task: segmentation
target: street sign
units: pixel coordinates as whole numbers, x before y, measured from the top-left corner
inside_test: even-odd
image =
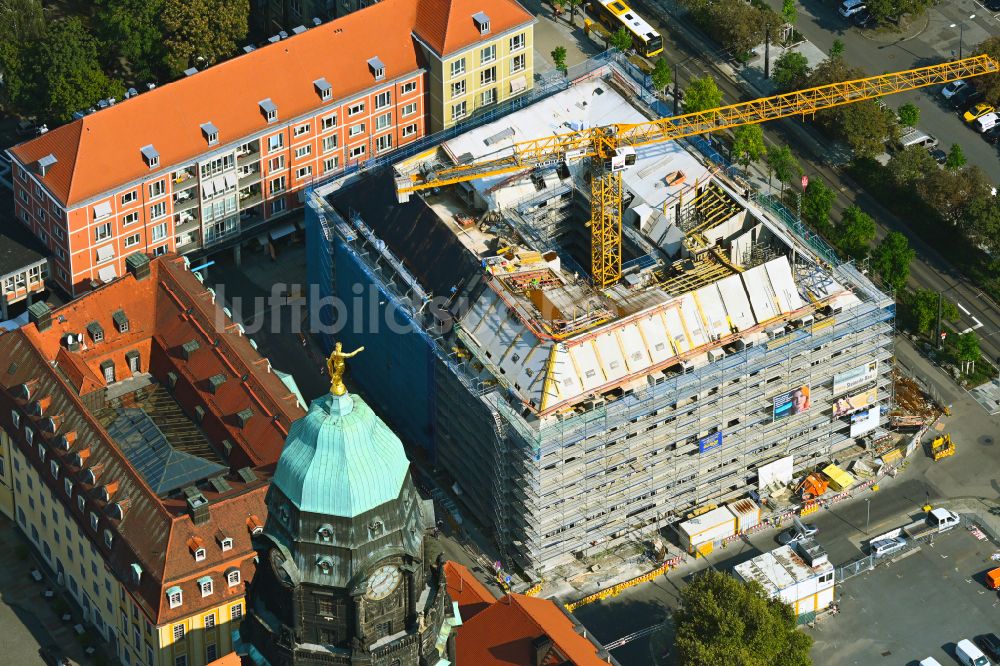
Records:
[[[809,179],[807,175],[803,175],[801,178],[801,184],[803,191],[805,191],[808,185],[809,181]]]

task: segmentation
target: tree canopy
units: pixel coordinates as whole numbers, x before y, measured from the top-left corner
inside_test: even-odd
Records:
[[[951,147],[947,155],[944,167],[953,171],[959,169],[965,165],[967,161],[963,150],[959,144],[955,143]]]
[[[811,637],[796,628],[796,618],[791,607],[780,600],[768,598],[762,587],[756,582],[744,583],[725,573],[710,569],[695,578],[681,593],[681,607],[675,612],[676,646],[680,663],[690,666],[716,666],[720,664],[735,666],[810,666],[812,662],[809,653],[813,641]]]
[[[791,91],[800,89],[805,87],[809,79],[810,69],[807,58],[802,54],[796,51],[786,50],[775,60],[772,73],[772,78],[780,91]]]
[[[984,93],[986,101],[995,106],[1000,104],[1000,73],[993,73],[976,77],[976,88]],[[988,54],[996,60],[1000,60],[1000,37],[995,36],[991,36],[981,43],[976,50],[976,54]]]
[[[673,80],[672,72],[668,63],[664,58],[658,58],[655,62],[651,76],[653,86],[656,91],[661,91],[667,87]]]
[[[631,35],[624,27],[620,27],[618,30],[611,34],[609,45],[621,51],[626,52],[633,48],[633,41]]]
[[[841,250],[855,259],[861,259],[865,257],[876,234],[876,227],[874,219],[862,211],[856,204],[845,209],[840,222],[836,228],[836,241]]]
[[[910,248],[907,238],[899,232],[891,231],[886,236],[875,248],[872,253],[873,265],[885,283],[892,287],[896,292],[900,292],[905,285],[909,274],[909,266],[916,253]]]
[[[695,112],[715,108],[722,105],[722,94],[712,76],[707,75],[700,78],[695,78],[689,83],[684,96],[684,112]]]
[[[870,99],[821,111],[816,114],[816,121],[826,133],[847,143],[858,156],[869,157],[879,154],[884,151],[886,141],[898,138],[898,124],[895,113],[878,101]],[[849,66],[842,56],[842,48],[838,50],[836,42],[829,58],[818,65],[809,77],[808,86],[818,86],[865,77],[863,70]]]
[[[920,109],[914,104],[909,102],[900,106],[897,113],[899,124],[905,127],[915,127],[919,123],[920,115]]]
[[[762,128],[757,124],[753,125],[744,125],[737,127],[734,132],[733,154],[737,161],[747,167],[751,163],[760,159],[767,153]]]
[[[164,0],[161,18],[164,33],[165,63],[171,74],[178,75],[191,66],[210,65],[234,53],[239,42],[244,40],[248,31],[249,0]]]
[[[804,219],[822,231],[828,230],[830,223],[829,218],[836,195],[834,191],[818,179],[811,179],[802,198],[801,214]]]
[[[151,79],[160,70],[165,56],[163,27],[160,21],[160,16],[164,6],[164,0],[99,0],[96,4],[99,33],[104,43],[106,57],[112,59],[109,64],[114,67],[113,59],[123,59],[131,73],[138,79]]]
[[[556,69],[565,73],[567,70],[566,60],[567,54],[567,49],[563,46],[557,46],[551,52],[551,56]]]
[[[769,147],[766,156],[766,161],[769,171],[780,181],[782,192],[784,191],[784,186],[791,183],[802,175],[802,169],[798,162],[787,145]]]

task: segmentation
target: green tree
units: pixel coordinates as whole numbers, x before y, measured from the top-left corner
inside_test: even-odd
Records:
[[[914,292],[906,295],[905,304],[910,317],[913,328],[920,334],[930,333],[937,319],[938,301],[939,296],[936,292],[926,289],[919,289]]]
[[[0,34],[4,35],[4,42],[11,42],[23,45],[40,37],[44,31],[45,24],[42,6],[40,0],[0,0]]]
[[[873,157],[883,152],[887,141],[893,142],[898,139],[899,131],[895,114],[887,107],[881,105],[874,100],[867,100],[853,104],[850,104],[825,112],[821,121],[829,132],[847,142],[857,156],[864,157]]]
[[[797,18],[797,10],[795,6],[795,0],[784,0],[782,5],[781,16],[784,22],[791,25],[795,25]]]
[[[98,59],[98,43],[77,17],[70,17],[52,23],[42,37],[30,51],[31,75],[35,92],[34,103],[43,114],[58,121],[68,121],[74,111],[91,106],[102,98],[111,96],[121,98],[123,94],[123,88],[120,82],[110,80],[101,69]]]
[[[1000,105],[1000,73],[993,73],[976,77],[976,88],[984,93],[986,101],[995,106]],[[1000,37],[992,36],[983,41],[976,50],[976,54],[985,54],[989,55],[995,59],[1000,59]]]
[[[633,48],[633,42],[631,34],[623,27],[620,27],[616,32],[612,33],[609,42],[610,46],[619,50],[619,51],[626,52]]]
[[[853,205],[845,209],[840,222],[836,228],[836,241],[841,250],[849,256],[859,260],[865,257],[876,234],[876,227],[874,219],[862,211],[857,205]]]
[[[915,127],[919,123],[920,113],[920,109],[915,104],[907,102],[898,109],[898,116],[899,124],[905,127]]]
[[[786,50],[775,60],[772,74],[772,78],[780,91],[785,92],[804,88],[809,78],[810,70],[807,58],[798,51]]]
[[[561,46],[557,46],[550,54],[556,69],[564,73],[568,72],[566,63],[567,51],[565,47]]]
[[[909,274],[909,266],[916,254],[909,246],[907,238],[899,232],[891,231],[886,236],[874,249],[872,253],[873,265],[885,283],[893,288],[896,292],[900,292],[905,285]]]
[[[830,226],[829,218],[836,195],[834,191],[818,179],[812,179],[808,184],[803,196],[801,207],[801,214],[804,219],[820,230],[828,231]]]
[[[959,144],[955,143],[951,147],[948,153],[944,166],[948,169],[954,171],[963,167],[967,161],[963,150]]]
[[[695,78],[689,83],[684,96],[684,112],[697,112],[716,108],[722,106],[722,94],[712,76],[707,75],[700,78]]]
[[[31,113],[35,112],[34,86],[29,69],[31,59],[30,50],[45,31],[45,23],[41,4],[39,0],[0,0],[0,32],[4,37],[0,41],[0,103],[8,106],[10,110],[19,110]]]
[[[832,44],[829,53],[829,58],[831,61],[842,60],[845,53],[845,44],[839,39],[835,39]]]
[[[164,0],[161,18],[164,31],[165,65],[172,74],[178,75],[191,66],[209,65],[235,53],[237,43],[244,40],[248,31],[249,0]]]
[[[968,363],[973,368],[976,361],[981,358],[981,350],[978,336],[973,330],[959,335],[956,341],[956,353],[959,360],[962,362],[964,367]],[[967,369],[963,367],[964,370],[971,371],[971,367]]]
[[[963,225],[963,219],[971,203],[978,198],[991,197],[993,185],[984,172],[977,165],[956,170],[935,169],[918,182],[916,190],[926,204],[935,210],[944,222],[958,226]]]
[[[772,146],[768,148],[766,156],[766,163],[768,167],[769,175],[769,186],[772,173],[778,179],[781,186],[781,194],[783,195],[785,185],[791,183],[802,175],[802,169],[787,145],[780,146]]]
[[[664,58],[659,58],[655,62],[651,76],[652,82],[654,89],[661,92],[672,83],[673,79],[672,73],[670,67]]]
[[[936,163],[927,150],[919,146],[911,146],[894,153],[887,165],[887,170],[890,180],[899,188],[910,188],[916,185],[926,177],[930,177],[938,172]]]
[[[733,132],[734,138],[732,151],[735,159],[747,169],[750,163],[760,159],[767,153],[762,128],[758,124],[738,126]]]
[[[583,0],[566,0],[566,4],[570,7],[570,21],[571,25],[575,25],[575,15],[579,7],[583,4]]]
[[[164,37],[160,17],[165,0],[98,0],[96,24],[100,26],[100,35],[105,46],[106,60],[114,66],[120,58],[124,60],[135,79],[150,79],[162,68],[164,55]]]
[[[969,241],[977,246],[981,246],[994,256],[1000,256],[1000,202],[997,197],[981,192],[972,196],[965,206],[959,221],[960,225]]]
[[[740,581],[726,573],[710,569],[696,577],[681,593],[681,604],[674,616],[678,661],[688,666],[714,666],[718,664],[738,664],[742,666],[810,666],[812,662],[809,653],[813,641],[810,636],[796,628],[796,617],[791,607],[779,599],[770,598],[759,583]]]

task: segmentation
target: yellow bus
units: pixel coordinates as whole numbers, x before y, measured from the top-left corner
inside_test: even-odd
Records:
[[[621,0],[590,0],[590,7],[592,12],[609,31],[613,33],[624,27],[632,37],[634,49],[643,56],[651,57],[661,53],[663,49],[661,36],[639,15]]]

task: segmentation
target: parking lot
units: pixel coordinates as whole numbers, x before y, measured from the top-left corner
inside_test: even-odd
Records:
[[[905,664],[916,666],[921,659],[931,655],[943,664],[955,663],[954,648],[958,640],[989,632],[1000,633],[1000,596],[984,586],[984,573],[999,563],[991,562],[990,556],[1000,550],[988,540],[978,541],[964,526],[938,536],[933,544],[926,544],[896,561],[845,581],[838,591],[841,613],[823,620],[810,632],[815,640],[813,656],[816,664]]]

